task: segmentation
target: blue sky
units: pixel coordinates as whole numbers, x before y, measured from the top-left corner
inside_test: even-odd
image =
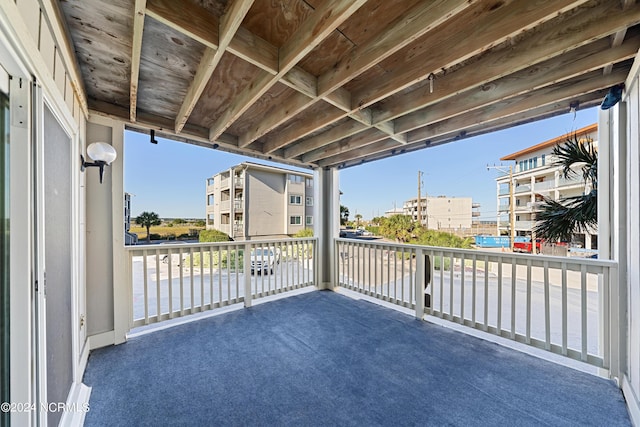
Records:
[[[501,172],[487,169],[487,165],[500,164],[500,157],[597,122],[597,107],[573,113],[443,145],[349,168],[340,171],[341,203],[349,208],[352,217],[359,212],[365,220],[379,215],[408,199],[417,196],[417,172],[424,172],[422,194],[431,196],[468,197],[481,204],[481,219],[496,220],[496,188],[495,179]],[[267,164],[274,163],[159,138],[159,145],[149,144],[149,136],[127,131],[125,137],[125,191],[132,194],[132,214],[137,215],[143,211],[154,211],[162,217],[205,218],[205,179],[221,171],[246,160]]]

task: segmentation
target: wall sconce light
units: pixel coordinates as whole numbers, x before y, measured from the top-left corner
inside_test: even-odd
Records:
[[[86,167],[99,167],[100,183],[102,182],[104,167],[109,165],[117,158],[117,153],[114,147],[104,142],[97,142],[90,144],[87,148],[87,155],[95,162],[89,162],[85,161],[84,157],[81,153],[81,171],[84,171]]]

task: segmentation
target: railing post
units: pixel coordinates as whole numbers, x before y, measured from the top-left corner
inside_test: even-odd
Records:
[[[608,310],[609,316],[609,325],[610,329],[609,336],[609,341],[610,361],[609,374],[610,378],[616,380],[618,386],[621,386],[621,379],[622,367],[621,358],[626,356],[626,349],[623,349],[625,334],[622,333],[625,320],[625,309],[621,305],[619,275],[618,267],[609,267],[607,273],[608,278],[609,306]]]
[[[415,297],[416,301],[415,306],[416,313],[415,314],[416,318],[423,321],[424,315],[425,286],[425,274],[424,265],[425,267],[424,258],[425,256],[422,249],[418,248],[416,251],[416,264]]]
[[[251,307],[252,303],[251,278],[251,244],[247,242],[244,246],[243,269],[244,267],[244,307],[247,308]]]

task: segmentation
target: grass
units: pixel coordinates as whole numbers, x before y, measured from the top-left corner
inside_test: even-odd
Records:
[[[153,235],[159,235],[162,240],[173,239],[189,236],[193,236],[193,238],[197,238],[197,234],[191,234],[190,232],[194,230],[203,230],[205,227],[198,227],[191,224],[184,224],[186,225],[181,225],[165,226],[167,225],[154,226],[150,228],[150,233]],[[147,232],[145,227],[131,224],[130,232],[138,235],[139,240],[145,240],[147,237]]]

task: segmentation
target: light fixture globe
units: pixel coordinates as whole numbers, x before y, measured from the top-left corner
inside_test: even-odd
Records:
[[[87,147],[87,155],[93,160],[97,162],[103,162],[107,165],[111,164],[117,157],[117,153],[113,146],[103,142],[94,142]]]
[[[103,177],[104,167],[110,165],[117,157],[117,153],[114,147],[104,142],[97,142],[90,144],[87,148],[87,154],[94,162],[89,162],[85,161],[84,156],[80,154],[81,160],[81,171],[84,171],[86,167],[98,167],[99,169],[100,183],[102,183]]]

